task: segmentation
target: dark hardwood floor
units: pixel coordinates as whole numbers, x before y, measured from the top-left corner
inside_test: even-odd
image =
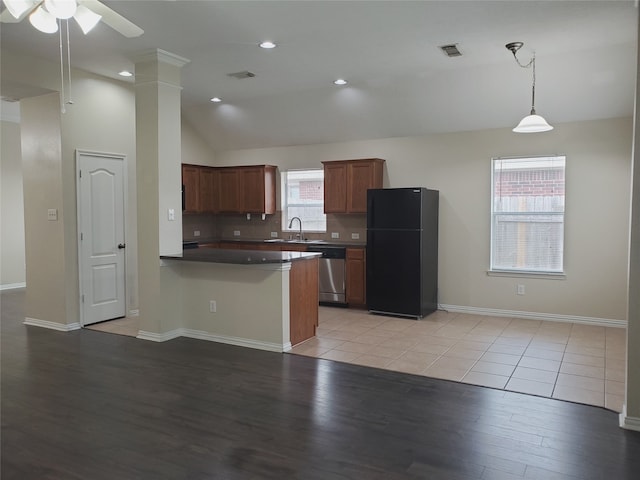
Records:
[[[1,476],[3,480],[252,479],[490,479],[640,479],[640,433],[619,429],[617,413],[600,408],[294,355],[278,354],[190,339],[176,339],[162,344],[88,330],[65,333],[23,325],[23,290],[2,292]]]

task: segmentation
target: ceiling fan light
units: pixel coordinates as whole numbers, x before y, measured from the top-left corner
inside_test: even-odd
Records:
[[[536,114],[532,114],[523,118],[517,126],[513,130],[513,132],[520,133],[536,133],[548,131],[553,130],[553,126],[549,125],[545,119],[541,116]]]
[[[26,0],[4,0],[5,5],[10,14],[16,19],[20,19],[22,15],[26,13],[29,9],[33,7],[33,2]]]
[[[38,30],[44,33],[54,33],[58,31],[58,26],[56,18],[40,6],[29,15],[29,20],[32,25]]]
[[[44,0],[44,4],[48,12],[52,14],[55,17],[61,19],[67,19],[72,17],[76,13],[77,5],[76,0]]]
[[[100,20],[101,20],[102,16],[92,11],[88,8],[82,5],[78,5],[75,13],[73,16],[81,28],[85,35],[95,27]]]

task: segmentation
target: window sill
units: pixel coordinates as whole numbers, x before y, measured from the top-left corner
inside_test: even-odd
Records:
[[[563,272],[554,273],[552,272],[521,271],[502,270],[487,270],[487,276],[505,277],[528,278],[538,278],[556,280],[565,280],[567,275]]]

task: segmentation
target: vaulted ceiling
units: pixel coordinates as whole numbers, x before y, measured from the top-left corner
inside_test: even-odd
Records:
[[[633,1],[481,1],[245,1],[136,0],[103,2],[145,30],[139,38],[125,38],[101,23],[85,37],[75,25],[71,27],[71,61],[75,67],[116,79],[123,68],[133,70],[135,54],[155,47],[191,60],[183,69],[183,115],[215,150],[306,144],[472,130],[513,127],[531,108],[531,71],[520,68],[504,45],[515,40],[525,42],[518,56],[527,62],[535,50],[537,60],[536,109],[552,124],[632,115],[636,74],[637,8]],[[1,48],[58,61],[58,36],[39,33],[25,20],[20,23],[0,25]],[[463,56],[449,58],[437,47],[456,43]],[[257,46],[263,39],[275,42],[278,47],[266,51]],[[229,73],[251,71],[255,77],[236,80]],[[340,77],[349,81],[345,86],[334,86],[333,80]],[[208,99],[218,95],[223,101],[215,104]]]

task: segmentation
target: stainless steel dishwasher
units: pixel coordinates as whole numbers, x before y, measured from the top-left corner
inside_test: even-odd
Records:
[[[346,247],[323,245],[324,246],[315,245],[307,247],[307,251],[314,252],[319,252],[323,254],[319,261],[319,303],[325,305],[335,305],[346,306],[346,287],[345,283],[346,271]]]

